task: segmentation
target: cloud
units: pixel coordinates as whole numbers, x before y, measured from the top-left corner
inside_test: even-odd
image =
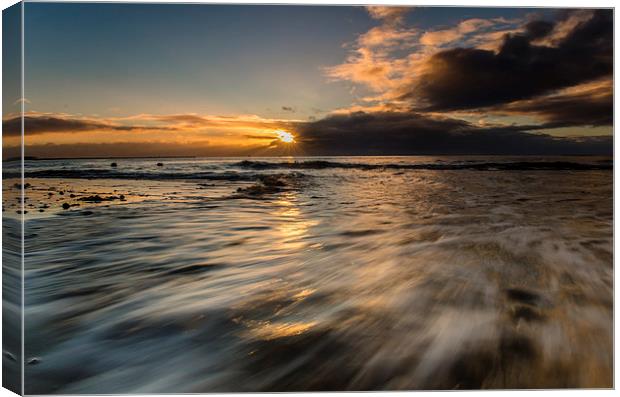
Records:
[[[412,45],[412,39],[418,36],[419,32],[415,29],[404,29],[396,28],[391,25],[381,25],[383,26],[375,27],[360,36],[357,41],[360,47],[374,48],[379,47],[391,48],[390,47],[406,48]]]
[[[31,104],[31,101],[24,97],[22,98],[18,98],[18,99],[14,101],[13,105],[21,105],[22,103],[27,104]]]
[[[572,126],[588,126],[593,127],[613,125],[613,94],[612,81],[608,79],[567,89],[552,95],[537,98],[528,100],[518,101],[499,107],[496,111],[511,114],[519,114],[539,117],[544,123],[545,128],[556,128]]]
[[[273,124],[268,120],[255,120],[255,123],[267,123],[269,130],[237,123],[241,117],[182,115],[139,115],[128,117],[122,120],[168,120],[166,126],[187,123],[195,125],[214,120],[220,123],[227,119],[234,127],[220,135],[191,129],[178,128],[159,135],[149,131],[138,134],[102,134],[100,141],[95,141],[93,132],[104,129],[130,131],[147,128],[160,129],[165,126],[127,125],[111,125],[109,121],[70,119],[66,114],[56,118],[49,115],[36,117],[30,116],[30,125],[43,136],[46,132],[69,131],[68,140],[38,140],[30,137],[26,150],[28,155],[43,157],[104,156],[161,156],[166,155],[221,156],[268,155],[287,154],[294,148],[299,154],[312,155],[432,154],[610,154],[612,150],[612,136],[561,138],[544,134],[539,131],[564,125],[565,116],[558,114],[564,106],[577,119],[590,119],[592,125],[605,123],[604,117],[610,113],[597,109],[595,97],[606,103],[609,97],[603,94],[607,83],[601,82],[564,92],[546,106],[540,107],[534,102],[523,101],[500,111],[509,114],[529,113],[532,107],[545,119],[546,123],[527,125],[482,125],[443,115],[408,111],[392,111],[384,107],[368,108],[371,110],[354,112],[342,110],[319,120],[289,122],[286,128],[295,134],[297,143],[293,147],[284,145],[275,138]],[[594,101],[590,111],[581,105],[571,108],[570,102]],[[235,140],[231,140],[232,134],[237,134]],[[245,119],[256,119],[247,115]]]
[[[365,85],[375,92],[382,92],[395,86],[395,81],[402,76],[402,71],[406,70],[407,60],[393,60],[392,53],[410,48],[416,45],[420,32],[416,29],[403,28],[404,15],[412,9],[411,7],[398,7],[368,6],[367,10],[373,18],[381,21],[381,25],[377,26],[358,36],[350,53],[342,64],[324,68],[325,73],[330,80],[335,81],[343,80]]]
[[[182,132],[203,131],[216,129],[221,131],[230,130],[263,130],[268,131],[289,126],[294,121],[283,119],[268,119],[253,115],[218,116],[214,115],[179,114],[166,115],[142,114],[126,117],[98,118],[87,118],[68,114],[27,112],[24,117],[24,130],[27,136],[61,133],[69,133],[74,134],[86,132],[105,131],[167,131]],[[3,130],[6,136],[19,136],[21,132],[21,116],[14,114],[2,120]]]
[[[89,119],[67,118],[62,117],[41,115],[42,116],[23,116],[25,135],[34,135],[63,132],[76,133],[90,131],[122,131],[162,129],[153,127],[134,125],[119,125],[106,122]],[[3,131],[8,136],[17,136],[21,135],[22,117],[13,117],[3,121]],[[164,127],[163,129],[169,129],[172,127]]]
[[[275,140],[274,137],[274,135],[258,135],[248,134],[243,136],[246,137],[244,138],[259,140],[267,140],[271,141]]]
[[[396,91],[418,74],[425,61],[439,48],[457,42],[463,44],[483,46],[490,49],[495,48],[507,33],[517,32],[515,28],[518,21],[501,18],[484,19],[472,18],[462,21],[453,28],[434,31],[421,32],[418,28],[405,27],[401,22],[397,24],[382,21],[381,25],[372,28],[359,36],[344,63],[324,68],[327,76],[332,80],[350,81],[367,87],[376,92],[380,92],[392,100],[398,95]]]
[[[533,21],[527,24],[523,33],[506,36],[498,52],[473,48],[454,48],[436,53],[425,62],[423,73],[415,78],[411,86],[404,88],[401,98],[411,100],[431,110],[452,110],[485,107],[548,94],[554,91],[610,75],[613,69],[613,15],[611,10],[593,10],[590,18],[575,25],[573,30],[560,40],[555,47],[533,44],[551,34],[556,27],[553,23],[545,21]]]
[[[371,90],[371,95],[366,94],[350,106],[333,113],[345,114],[354,112],[377,113],[391,111],[442,114],[471,120],[477,118],[512,124],[526,120],[535,124],[520,130],[525,131],[578,126],[593,127],[610,126],[613,121],[612,71],[613,67],[613,14],[611,10],[559,10],[551,20],[530,16],[524,20],[499,18],[484,19],[474,18],[464,20],[450,28],[423,32],[404,26],[401,18],[398,24],[389,24],[377,15],[382,24],[360,35],[344,63],[325,69],[329,79],[349,81]]]
[[[435,46],[444,44],[452,42],[462,37],[462,34],[456,29],[446,29],[448,30],[433,31],[424,33],[421,38],[420,42],[425,45],[431,45]]]
[[[376,52],[369,48],[361,47],[348,57],[346,63],[331,67],[325,69],[327,75],[330,79],[337,80],[346,80],[366,85],[371,89],[378,92],[384,91],[387,88],[395,86],[394,79],[400,72],[397,64],[389,59],[386,59],[384,55]]]
[[[384,6],[367,6],[366,9],[367,11],[373,19],[381,20],[389,24],[397,24],[402,23],[405,15],[409,12],[413,10],[413,7],[406,7]]]
[[[529,129],[539,129],[543,126],[534,126],[480,127],[461,120],[442,117],[434,117],[414,112],[377,112],[373,113],[357,112],[355,113],[332,115],[318,121],[298,126],[297,141],[302,144],[306,153],[313,155],[362,155],[383,154],[390,155],[423,154],[427,155],[452,154],[608,154],[612,152],[613,140],[611,136],[597,137],[559,138],[544,134],[525,132]]]
[[[559,12],[559,17],[551,33],[536,41],[536,44],[551,46],[556,46],[564,39],[579,25],[588,21],[592,16],[592,11],[588,9],[572,9]]]
[[[462,38],[466,35],[480,30],[486,28],[493,26],[495,22],[487,19],[473,18],[460,22],[456,27],[449,29],[430,31],[426,32],[421,36],[420,41],[422,44],[435,46],[442,45],[455,41]]]
[[[113,121],[124,122],[128,121],[133,122],[151,122],[166,126],[173,126],[179,130],[198,130],[208,128],[231,129],[243,128],[260,129],[265,129],[284,128],[295,120],[265,118],[255,115],[234,115],[230,116],[222,115],[175,114],[169,115],[143,114],[122,118],[112,118]]]
[[[335,110],[322,119],[294,120],[264,118],[256,115],[142,114],[126,117],[88,118],[62,114],[26,114],[26,131],[33,136],[28,145],[42,153],[67,153],[73,150],[96,151],[129,153],[129,146],[150,148],[140,150],[143,155],[246,155],[284,153],[285,146],[274,138],[274,131],[280,129],[294,132],[297,143],[293,146],[308,155],[436,154],[612,154],[612,136],[559,137],[561,127],[596,127],[583,134],[604,133],[607,126],[613,125],[613,13],[609,10],[583,10],[560,13],[555,20],[530,19],[523,23],[501,19],[466,19],[452,28],[425,32],[404,26],[404,14],[408,9],[397,10],[389,7],[370,7],[369,14],[381,23],[356,38],[344,63],[324,69],[329,79],[349,81],[363,86],[358,101],[345,108]],[[20,119],[11,116],[2,122],[9,137],[19,135]],[[294,106],[281,106],[282,112],[296,112]],[[117,146],[106,146],[111,136],[118,141]],[[94,131],[112,131],[116,134],[93,134]],[[69,134],[60,142],[58,132]],[[569,134],[581,134],[580,130],[573,128]]]
[[[232,116],[185,114],[160,115],[154,114],[140,114],[124,117],[86,117],[62,113],[47,113],[29,112],[24,116],[28,155],[50,157],[68,157],[93,155],[95,148],[101,148],[108,155],[118,148],[120,157],[126,155],[128,148],[132,147],[136,155],[176,155],[180,153],[195,155],[236,155],[256,154],[275,155],[279,153],[269,148],[277,137],[276,130],[291,130],[293,125],[302,120],[268,119],[253,115],[236,115]],[[8,115],[3,121],[3,127],[6,147],[18,147],[20,143],[21,119],[18,115]],[[208,140],[209,150],[203,148]]]

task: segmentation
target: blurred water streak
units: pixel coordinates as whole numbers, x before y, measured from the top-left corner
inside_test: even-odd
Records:
[[[154,178],[133,179],[33,178],[28,196],[44,201],[52,184],[79,191],[128,195],[124,202],[85,203],[67,210],[30,213],[26,225],[26,361],[26,393],[105,393],[512,388],[612,387],[613,266],[612,261],[612,172],[606,169],[538,170],[417,169],[380,167],[249,167],[238,159],[217,160],[170,160],[158,171],[153,160],[119,160],[119,172],[153,173]],[[108,161],[31,163],[29,171],[106,169]],[[366,158],[347,161],[357,164],[408,164],[477,161],[470,159],[414,158]],[[157,179],[156,173],[211,173],[244,177]]]

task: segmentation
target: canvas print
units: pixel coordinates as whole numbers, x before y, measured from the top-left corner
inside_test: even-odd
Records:
[[[200,4],[20,2],[3,11],[3,386],[21,394],[79,394],[613,388],[613,9]]]

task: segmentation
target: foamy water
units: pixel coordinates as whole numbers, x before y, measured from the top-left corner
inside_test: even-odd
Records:
[[[383,390],[485,388],[611,387],[613,290],[612,237],[612,173],[609,158],[398,158],[265,159],[67,160],[29,162],[27,170],[26,257],[25,263],[26,393],[113,393],[323,390]],[[5,203],[5,217],[17,215],[10,203]]]

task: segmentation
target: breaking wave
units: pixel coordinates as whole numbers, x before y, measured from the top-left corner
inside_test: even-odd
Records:
[[[133,179],[138,180],[202,180],[225,181],[257,181],[264,177],[264,174],[260,174],[248,172],[236,172],[232,171],[226,172],[150,172],[122,171],[99,169],[86,169],[82,170],[74,169],[47,169],[49,170],[29,171],[25,173],[25,178],[53,178],[76,179],[116,179],[129,180]],[[15,172],[3,172],[4,179],[19,178],[22,174]],[[300,178],[304,174],[294,173],[296,177]]]
[[[377,170],[382,169],[423,170],[475,170],[484,171],[507,170],[526,170],[530,171],[537,170],[609,170],[613,169],[613,164],[608,162],[582,163],[563,161],[529,161],[507,162],[481,162],[473,161],[442,163],[442,162],[435,163],[401,164],[396,163],[380,164],[354,163],[327,161],[322,160],[311,161],[278,162],[256,161],[245,160],[234,164],[236,167],[256,170],[277,169],[326,169],[330,168],[343,169]]]

